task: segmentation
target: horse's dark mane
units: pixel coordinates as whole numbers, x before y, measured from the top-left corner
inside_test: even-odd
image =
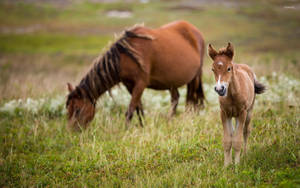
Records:
[[[111,89],[112,87],[120,82],[120,54],[124,53],[134,60],[133,61],[137,63],[139,67],[143,69],[143,63],[139,54],[133,47],[128,38],[139,38],[143,39],[152,40],[153,38],[149,35],[143,35],[133,32],[134,28],[124,32],[122,36],[114,43],[111,46],[108,51],[101,56],[97,57],[94,61],[94,65],[90,70],[84,77],[79,84],[68,96],[67,105],[68,105],[70,99],[74,97],[83,98],[87,98],[94,104],[99,97],[105,92]]]

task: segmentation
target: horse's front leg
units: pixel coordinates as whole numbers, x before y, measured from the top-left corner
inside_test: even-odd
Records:
[[[171,97],[171,108],[168,115],[169,117],[169,118],[174,115],[175,115],[177,106],[178,104],[179,99],[180,95],[177,88],[172,88],[168,91],[170,91]]]
[[[143,123],[141,115],[142,116],[144,117],[144,113],[142,103],[140,100],[139,103],[136,109],[137,114],[139,119],[140,125],[142,127],[143,127]]]
[[[240,155],[243,142],[243,133],[246,119],[247,115],[247,111],[245,110],[243,110],[236,119],[236,128],[235,135],[233,137],[232,144],[235,151],[235,164],[238,164],[240,161]]]
[[[132,90],[132,95],[130,103],[128,109],[126,113],[126,124],[128,125],[131,120],[133,116],[134,110],[138,108],[141,104],[141,102],[140,102],[142,94],[146,86],[144,83],[145,82],[140,81],[135,84]]]
[[[225,112],[221,110],[221,117],[223,128],[223,138],[224,156],[224,166],[227,167],[228,165],[232,163],[232,137],[233,131],[232,122],[232,118],[227,116]]]

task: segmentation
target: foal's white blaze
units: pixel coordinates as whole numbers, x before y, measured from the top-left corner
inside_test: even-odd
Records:
[[[223,65],[223,62],[219,61],[221,62],[218,62],[218,65]]]
[[[222,89],[222,85],[226,90],[226,92],[224,96],[222,97],[226,97],[227,95],[227,91],[228,83],[223,81],[221,81],[221,76],[220,74],[217,82],[215,86],[216,90],[221,90]]]
[[[221,82],[221,75],[219,75],[219,76],[216,87],[217,90],[220,90],[222,85]]]

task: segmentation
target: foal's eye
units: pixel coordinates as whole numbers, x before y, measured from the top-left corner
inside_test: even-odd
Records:
[[[229,73],[231,70],[230,66],[227,70]]]
[[[214,71],[213,67],[211,70]]]

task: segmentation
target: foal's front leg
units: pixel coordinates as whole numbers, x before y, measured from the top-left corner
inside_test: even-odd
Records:
[[[227,117],[226,113],[223,111],[221,111],[221,118],[223,126],[223,138],[224,156],[224,166],[226,167],[232,163],[232,136],[233,132],[232,125],[232,119],[231,117]]]
[[[236,119],[237,126],[236,129],[234,137],[233,135],[232,145],[235,151],[235,164],[238,164],[240,161],[240,155],[243,142],[243,132],[246,119],[247,115],[247,111],[245,110],[243,110]]]

